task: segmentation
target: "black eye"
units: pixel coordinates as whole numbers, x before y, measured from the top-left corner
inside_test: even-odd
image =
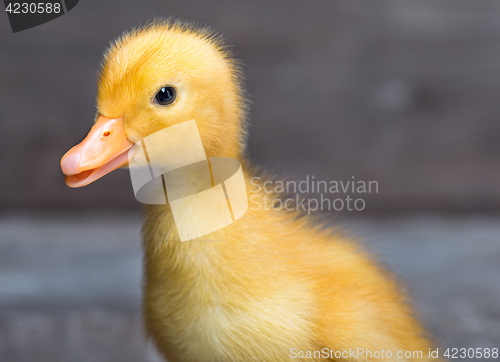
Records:
[[[175,100],[176,96],[176,92],[175,88],[166,86],[168,87],[163,87],[159,90],[155,96],[154,101],[156,103],[160,105],[166,105],[170,104]]]

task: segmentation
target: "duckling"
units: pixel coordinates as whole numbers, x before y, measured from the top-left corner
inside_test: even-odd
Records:
[[[252,207],[238,220],[226,227],[190,241],[180,242],[170,204],[145,205],[142,231],[144,255],[143,318],[146,333],[168,361],[261,361],[272,362],[296,360],[371,361],[380,359],[398,361],[430,360],[430,343],[423,328],[416,319],[399,284],[354,240],[334,229],[316,224],[311,219],[292,212]],[[165,128],[190,120],[196,120],[206,157],[231,157],[241,161],[248,193],[254,202],[264,203],[263,176],[256,182],[257,169],[247,159],[245,149],[247,132],[246,101],[239,64],[231,55],[223,40],[208,28],[177,21],[156,21],[125,34],[111,45],[105,54],[99,76],[95,124],[85,139],[65,154],[60,163],[69,187],[82,187],[129,163],[127,152],[144,138]]]

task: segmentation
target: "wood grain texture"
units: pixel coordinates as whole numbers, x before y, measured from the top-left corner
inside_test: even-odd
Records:
[[[111,39],[155,15],[176,15],[209,24],[228,35],[245,67],[248,91],[252,101],[249,149],[252,159],[300,179],[310,174],[325,180],[349,180],[353,174],[357,179],[378,180],[381,193],[367,198],[367,211],[491,211],[500,209],[500,125],[498,121],[500,88],[500,4],[494,0],[450,0],[435,2],[430,0],[336,1],[301,2],[281,0],[272,2],[189,1],[177,2],[114,0],[105,2],[84,1],[63,17],[34,29],[16,34],[10,34],[5,13],[0,14],[0,205],[4,208],[137,208],[127,172],[110,174],[99,183],[77,191],[66,189],[58,165],[60,157],[71,146],[82,139],[90,127],[94,116],[95,74],[103,50]]]

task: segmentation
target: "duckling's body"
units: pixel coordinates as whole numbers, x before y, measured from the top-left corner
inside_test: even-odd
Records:
[[[299,351],[323,351],[306,360],[327,360],[326,356],[335,357],[335,351],[344,352],[344,358],[331,358],[331,360],[376,360],[361,355],[354,358],[347,356],[347,351],[356,351],[360,348],[372,351],[393,351],[394,357],[398,351],[421,351],[426,361],[429,346],[418,323],[413,320],[403,300],[404,296],[394,281],[384,272],[353,242],[326,229],[316,228],[306,219],[270,210],[250,208],[242,218],[226,228],[202,238],[182,243],[178,241],[171,212],[169,206],[148,206],[145,210],[145,221],[143,230],[145,257],[144,314],[146,329],[158,347],[170,361],[287,361],[306,357]],[[256,196],[255,180],[250,183],[247,175],[247,188]],[[412,360],[412,358],[394,358],[392,360]]]
[[[405,297],[392,278],[382,269],[352,240],[332,229],[318,226],[307,217],[299,217],[295,213],[254,206],[264,204],[262,188],[255,186],[254,170],[245,157],[245,100],[240,85],[238,68],[218,39],[206,30],[171,22],[154,24],[126,35],[114,44],[106,54],[100,76],[96,124],[83,142],[68,152],[61,163],[68,185],[78,187],[86,185],[115,168],[125,165],[124,152],[147,136],[161,129],[192,119],[196,121],[206,155],[236,158],[241,161],[248,193],[252,198],[252,205],[243,217],[219,231],[185,242],[180,241],[169,204],[145,206],[143,234],[145,276],[143,309],[146,331],[169,361],[239,361],[342,360],[349,361],[380,360],[428,360],[429,345],[418,322],[414,320],[405,302]],[[177,95],[173,101],[157,104],[158,89],[168,86]]]

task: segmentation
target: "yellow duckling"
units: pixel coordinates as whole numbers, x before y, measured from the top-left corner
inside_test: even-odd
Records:
[[[146,331],[163,355],[170,361],[261,361],[270,362],[298,360],[319,361],[429,360],[429,344],[420,325],[414,318],[397,283],[354,242],[330,229],[316,226],[308,219],[288,212],[250,208],[243,217],[225,228],[191,241],[180,242],[170,205],[146,205],[143,231],[144,263],[145,268],[143,310]],[[127,152],[133,145],[159,130],[190,120],[196,121],[206,155],[236,158],[241,161],[248,193],[264,199],[264,194],[250,182],[255,172],[245,158],[246,119],[244,93],[241,88],[239,67],[222,42],[207,29],[171,21],[155,23],[123,35],[106,52],[100,73],[95,124],[86,139],[70,150],[60,162],[69,187],[83,186],[128,163]]]

